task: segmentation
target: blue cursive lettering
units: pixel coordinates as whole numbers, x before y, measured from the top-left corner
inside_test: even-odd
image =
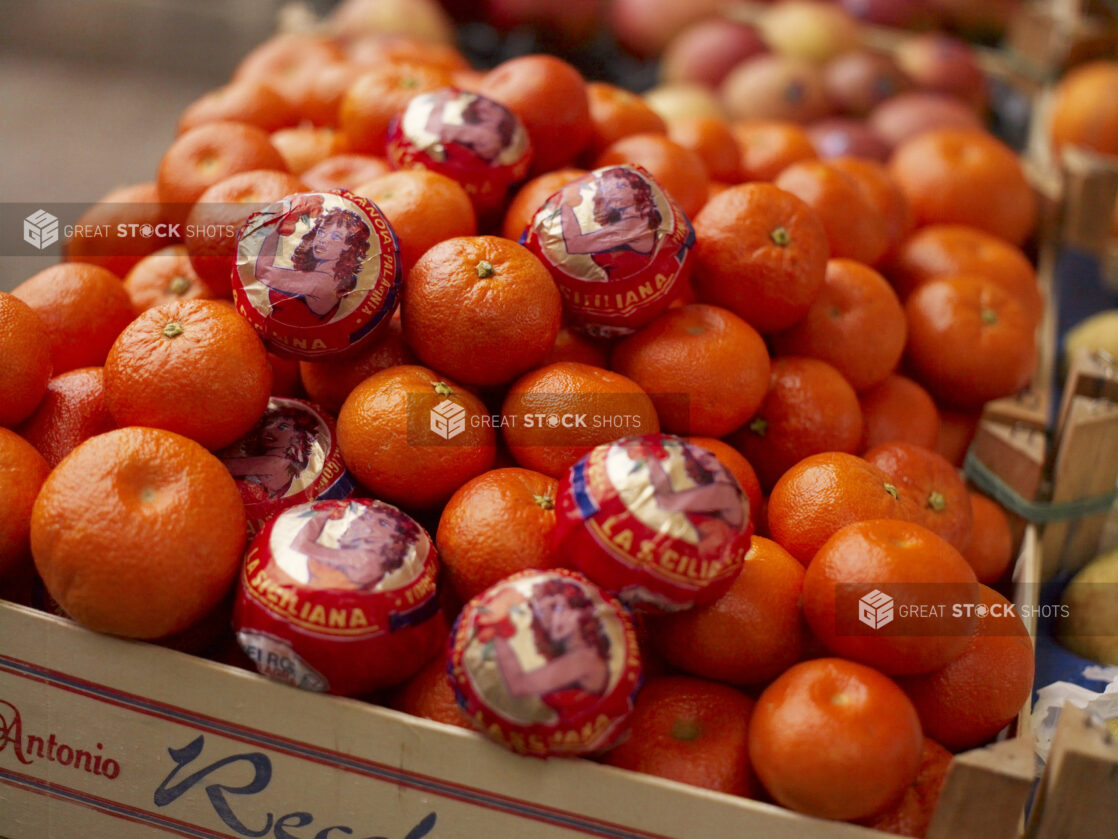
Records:
[[[172,787],[167,786],[177,774],[200,755],[204,745],[204,737],[200,736],[182,749],[168,749],[176,766],[155,791],[154,802],[159,807],[166,806],[176,800],[207,776],[221,768],[243,761],[249,763],[255,770],[253,778],[248,784],[240,787],[212,784],[206,787],[205,791],[215,811],[225,824],[242,835],[253,837],[263,837],[271,831],[273,818],[269,813],[265,825],[261,830],[255,831],[245,826],[234,814],[225,796],[226,793],[249,795],[257,793],[266,788],[271,778],[271,762],[264,754],[256,753],[230,756],[220,760],[184,779]]]
[[[289,831],[312,826],[315,819],[310,812],[299,810],[277,817],[272,813],[266,813],[263,829],[254,830],[243,823],[234,813],[227,795],[253,796],[267,788],[272,776],[272,763],[266,755],[258,752],[227,756],[205,767],[184,778],[176,780],[177,776],[202,755],[205,737],[201,735],[180,749],[168,748],[175,766],[155,791],[154,802],[157,807],[164,807],[174,802],[202,781],[224,767],[246,762],[253,770],[253,777],[247,784],[236,786],[220,783],[209,783],[204,790],[215,812],[226,825],[242,836],[253,837],[264,837],[270,834],[275,839],[306,839],[310,834],[297,834]],[[430,834],[437,822],[437,813],[431,812],[416,824],[403,839],[422,839]],[[333,825],[317,830],[312,839],[338,839],[342,836],[353,836],[353,828],[342,825]],[[385,835],[366,839],[388,839]]]

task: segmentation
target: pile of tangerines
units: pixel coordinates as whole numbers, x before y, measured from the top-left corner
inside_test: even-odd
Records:
[[[1042,304],[1033,268],[1021,249],[1035,229],[1037,205],[1014,152],[981,130],[933,129],[903,142],[887,164],[855,158],[819,159],[801,128],[788,122],[733,123],[711,117],[665,119],[634,93],[586,79],[562,59],[530,54],[478,73],[452,48],[401,39],[281,35],[246,56],[229,84],[187,107],[153,181],[118,190],[88,212],[87,221],[193,221],[192,230],[240,223],[254,208],[295,192],[345,187],[375,202],[398,235],[404,278],[399,314],[373,345],[345,358],[296,362],[271,354],[229,301],[235,238],[224,234],[158,242],[142,255],[106,239],[72,241],[67,258],[0,297],[0,580],[7,598],[30,603],[37,576],[66,615],[99,632],[227,651],[227,602],[245,547],[245,515],[233,478],[213,453],[252,430],[272,395],[305,397],[336,416],[339,448],[362,493],[407,509],[436,534],[446,614],[515,570],[551,567],[557,479],[590,448],[618,436],[611,427],[568,430],[545,446],[518,439],[518,425],[470,425],[452,446],[416,446],[409,441],[408,395],[438,393],[477,414],[511,417],[546,396],[549,410],[609,413],[619,394],[634,418],[626,434],[673,432],[708,447],[748,493],[756,534],[739,579],[713,604],[640,622],[646,673],[626,741],[600,758],[607,763],[915,836],[925,829],[952,752],[986,743],[1012,720],[1032,687],[1032,648],[1020,620],[978,619],[971,633],[939,637],[846,636],[836,632],[835,586],[846,581],[1004,583],[1013,550],[1009,522],[997,504],[967,488],[958,469],[985,401],[1016,393],[1031,377]],[[567,328],[560,294],[546,269],[516,240],[547,196],[590,169],[618,163],[642,165],[682,207],[696,230],[691,279],[671,309],[635,334],[603,342]],[[423,168],[392,171],[384,156],[388,124],[416,93],[449,86],[484,93],[517,113],[534,147],[532,170],[496,217],[479,219],[462,184]],[[464,726],[438,656],[381,701],[409,712]],[[985,603],[1006,602],[993,588],[982,587]]]

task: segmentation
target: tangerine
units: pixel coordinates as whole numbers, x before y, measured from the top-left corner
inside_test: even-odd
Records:
[[[770,184],[748,183],[729,187],[711,198],[694,219],[696,240],[692,281],[699,300],[728,308],[760,332],[769,333],[788,328],[804,317],[823,287],[829,250],[826,230],[816,213],[801,199]]]
[[[37,449],[13,431],[0,427],[0,581],[15,577],[28,558],[33,504],[51,469]]]
[[[977,618],[965,615],[956,619],[946,604],[977,601],[978,583],[968,563],[949,543],[918,523],[893,519],[873,519],[852,523],[835,532],[817,551],[804,576],[803,611],[812,631],[832,653],[875,667],[885,673],[905,675],[933,672],[959,657],[970,643]],[[888,633],[859,633],[859,597],[881,588],[888,588],[886,595],[900,602],[894,613],[904,620]],[[932,607],[923,618],[903,609],[904,605]],[[902,635],[906,624],[914,631]]]
[[[68,262],[44,269],[14,288],[11,294],[27,304],[40,318],[48,333],[52,362],[52,376],[80,367],[103,365],[114,341],[134,317],[132,303],[120,279],[105,268],[84,263]]]
[[[401,310],[405,340],[422,362],[467,384],[494,385],[506,383],[542,363],[552,350],[560,325],[563,304],[556,284],[544,264],[524,246],[495,235],[449,238],[428,249],[409,271],[402,295]]]
[[[496,456],[496,436],[492,425],[482,421],[490,414],[479,398],[423,366],[402,364],[372,374],[352,390],[339,412],[337,424],[338,444],[348,469],[376,498],[418,510],[436,507],[446,502],[461,485],[491,468]],[[433,416],[444,419],[447,425],[441,434],[431,430]],[[451,417],[455,433],[451,436]]]
[[[501,408],[504,441],[518,464],[557,479],[563,477],[572,465],[596,446],[621,437],[654,434],[661,429],[653,401],[636,382],[615,372],[575,362],[557,362],[524,374],[509,387]],[[564,417],[574,418],[564,423]]]
[[[779,544],[766,538],[754,536],[740,574],[723,595],[713,602],[648,620],[652,648],[668,663],[682,672],[738,686],[762,684],[778,676],[802,658],[807,646],[808,630],[800,608],[804,567]]]
[[[756,412],[765,397],[769,382],[770,360],[764,341],[754,328],[729,310],[705,304],[691,304],[667,311],[647,326],[616,344],[612,356],[612,366],[615,371],[637,382],[652,398],[663,430],[680,434],[695,434],[719,437],[741,426]]]
[[[898,798],[919,774],[923,738],[919,720],[911,702],[891,679],[867,666],[837,658],[821,658],[796,664],[771,683],[758,698],[750,725],[749,752],[754,771],[768,793],[781,805],[812,816],[848,820],[871,816]]]
[[[229,306],[210,300],[190,300],[163,304],[141,314],[116,338],[104,366],[105,401],[117,425],[151,426],[182,434],[213,450],[234,443],[250,431],[264,413],[271,391],[272,375],[265,349],[254,329]]]
[[[103,433],[80,444],[51,473],[36,499],[31,520],[31,544],[35,565],[51,597],[76,621],[95,631],[139,639],[157,639],[183,631],[211,613],[230,592],[241,563],[246,537],[246,517],[238,489],[222,463],[198,443],[172,432],[154,428],[128,427]]]
[[[749,422],[727,437],[727,441],[741,452],[755,468],[763,488],[771,489],[784,472],[808,456],[823,452],[856,452],[860,443],[862,431],[861,411],[855,391],[833,366],[817,359],[795,356],[782,356],[773,359],[768,390],[757,412]]]
[[[52,372],[52,356],[50,338],[47,328],[37,313],[22,300],[5,292],[0,292],[0,356],[6,360],[0,371],[0,391],[3,395],[0,405],[0,426],[14,426],[29,417],[44,397]]]
[[[490,470],[470,480],[458,489],[446,504],[439,520],[436,541],[446,580],[462,603],[467,601],[510,574],[527,569],[544,570],[558,566],[551,543],[556,524],[555,505],[558,483],[555,479],[531,470],[513,467]]]

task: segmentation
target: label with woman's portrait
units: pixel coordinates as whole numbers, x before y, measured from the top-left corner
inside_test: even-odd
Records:
[[[535,214],[523,237],[525,246],[539,256],[555,277],[567,310],[577,325],[589,333],[605,337],[630,333],[647,324],[665,310],[678,293],[689,272],[694,233],[690,222],[677,204],[646,170],[632,164],[600,168],[571,182],[549,197]]]
[[[270,520],[251,542],[243,564],[233,611],[233,629],[249,653],[276,655],[283,644],[291,649],[285,661],[257,660],[257,669],[274,677],[284,669],[318,673],[334,694],[357,695],[395,684],[412,675],[446,641],[446,623],[441,614],[436,589],[439,566],[433,542],[424,529],[402,510],[373,499],[319,500],[289,508]]]
[[[485,218],[501,214],[511,188],[522,181],[528,173],[532,156],[531,141],[523,123],[513,111],[497,101],[478,93],[451,88],[444,88],[416,95],[389,127],[386,154],[396,169],[423,168],[451,177],[465,189],[480,217]]]
[[[353,493],[354,483],[344,464],[337,444],[333,419],[321,409],[301,400],[273,396],[258,424],[243,439],[216,453],[234,478],[245,504],[250,536],[255,534],[268,519],[290,506],[317,499],[346,498]]]
[[[409,516],[391,505],[368,499],[318,501],[293,507],[273,518],[253,541],[245,567],[246,594],[297,626],[324,634],[357,635],[396,631],[411,622],[425,620],[430,614],[438,566],[434,546],[426,531]]]
[[[250,216],[239,232],[236,262],[233,277],[233,298],[238,311],[251,322],[273,351],[287,358],[312,359],[343,353],[371,339],[388,321],[397,304],[401,275],[398,241],[384,214],[371,202],[345,189],[319,193],[295,193]]]
[[[435,163],[456,164],[465,168],[514,166],[522,177],[528,172],[530,143],[527,132],[516,114],[499,102],[477,93],[453,89],[442,89],[414,96],[389,132],[389,157],[400,166]]]
[[[730,471],[708,450],[671,434],[626,438],[597,447],[575,465],[560,486],[557,504],[559,550],[577,567],[634,608],[664,613],[690,607],[698,598],[711,599],[737,577],[749,545],[752,530],[748,498]]]
[[[471,601],[461,614],[454,633],[451,666],[452,682],[468,714],[481,721],[485,731],[517,751],[539,754],[586,753],[604,748],[616,733],[619,723],[630,712],[632,698],[641,674],[632,622],[620,604],[584,577],[566,570],[525,572],[511,576]]]

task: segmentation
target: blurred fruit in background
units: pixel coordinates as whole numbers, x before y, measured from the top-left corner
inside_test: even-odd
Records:
[[[1051,141],[1056,152],[1065,145],[1077,146],[1108,155],[1118,155],[1118,113],[1113,106],[1118,94],[1118,61],[1097,61],[1075,68],[1062,79],[1056,88],[1051,107],[1050,123]]]
[[[723,17],[711,17],[690,24],[674,35],[665,47],[660,59],[660,79],[665,82],[691,82],[717,87],[732,67],[766,50],[765,42],[755,28],[745,23]]]
[[[1114,597],[1114,587],[1118,580],[1118,548],[1096,557],[1085,565],[1066,586],[1061,596],[1061,603],[1066,615],[1058,624],[1057,636],[1063,645],[1080,656],[1108,665],[1118,665],[1118,602]]]

